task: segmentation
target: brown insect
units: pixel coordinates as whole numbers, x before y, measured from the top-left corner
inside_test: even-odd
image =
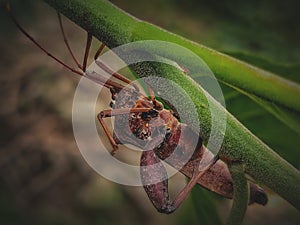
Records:
[[[74,73],[78,75],[86,77],[111,90],[111,98],[115,102],[110,109],[104,110],[99,113],[97,117],[112,146],[112,154],[117,153],[118,145],[128,143],[146,150],[142,152],[140,163],[141,167],[140,173],[144,188],[150,200],[158,211],[164,213],[170,213],[177,209],[192,189],[197,183],[208,189],[221,195],[227,198],[232,198],[234,193],[233,186],[233,182],[226,164],[207,150],[203,144],[200,136],[191,129],[187,124],[181,123],[173,111],[164,108],[163,104],[156,99],[154,93],[150,87],[148,87],[149,97],[142,93],[137,85],[131,83],[131,81],[111,69],[98,59],[105,45],[102,44],[96,53],[94,58],[97,65],[103,70],[110,74],[117,82],[110,79],[106,80],[103,76],[87,70],[87,60],[89,53],[92,40],[92,35],[88,32],[83,64],[81,65],[74,55],[65,35],[60,15],[58,12],[59,22],[64,41],[74,61],[79,69],[76,69],[66,64],[50,53],[44,48],[31,36],[24,30],[10,13],[12,19],[21,32],[26,36],[38,47],[50,57]],[[170,200],[168,189],[168,178],[166,170],[161,160],[165,160],[169,164],[191,179],[188,183],[173,201]],[[263,205],[267,203],[267,195],[261,188],[250,182],[250,195],[249,204],[256,202]],[[108,117],[115,117],[115,122],[117,129],[113,129],[113,134],[111,134],[103,119]],[[191,147],[191,143],[196,143],[196,148]],[[187,156],[192,156],[186,160]]]

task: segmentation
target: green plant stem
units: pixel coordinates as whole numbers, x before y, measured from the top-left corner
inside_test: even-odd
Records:
[[[233,204],[232,207],[229,217],[226,224],[229,225],[238,225],[242,224],[244,217],[245,214],[247,209],[249,196],[249,186],[247,180],[245,176],[244,165],[238,162],[234,162],[230,164],[229,163],[229,168],[232,178],[233,178],[234,190]]]
[[[45,1],[100,40],[104,42],[108,47],[112,48],[132,41],[153,39],[173,42],[183,46],[191,50],[203,59],[214,73],[218,79],[236,86],[248,92],[258,94],[263,98],[265,98],[296,111],[300,111],[300,103],[295,96],[300,96],[300,90],[298,86],[293,83],[267,72],[254,67],[230,57],[175,35],[145,22],[143,22],[127,14],[110,3],[104,0],[91,0],[87,1],[77,0],[45,0]],[[300,178],[299,171],[292,166],[273,151],[256,137],[223,108],[217,104],[213,105],[215,110],[219,110],[226,113],[227,117],[227,127],[224,142],[220,154],[230,159],[236,159],[245,163],[245,172],[249,174],[257,181],[264,184],[276,192],[300,210]],[[174,81],[182,86],[182,87],[189,95],[198,109],[199,118],[205,129],[203,136],[204,140],[209,137],[210,125],[210,114],[209,107],[206,103],[198,101],[205,97],[197,84],[183,74],[178,74],[174,75],[173,71],[167,71],[163,76]],[[165,50],[159,54],[180,64],[178,65],[189,65],[193,68],[194,61],[182,55],[174,55],[171,50],[167,51]]]
[[[115,47],[118,45],[140,40],[150,40],[154,39],[176,43],[189,49],[202,58],[213,72],[218,80],[228,83],[248,92],[259,96],[272,102],[284,105],[292,110],[300,112],[300,101],[294,96],[300,96],[300,86],[294,83],[268,72],[255,67],[236,59],[171,33],[146,22],[138,20],[117,8],[107,1],[103,0],[93,0],[89,1],[73,0],[65,0],[61,1],[55,0],[45,0],[57,9],[86,30],[90,32],[109,47]],[[192,67],[193,61],[181,56],[174,56],[171,51],[163,53],[181,65],[187,65]]]

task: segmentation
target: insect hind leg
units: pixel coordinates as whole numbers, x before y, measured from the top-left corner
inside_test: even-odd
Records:
[[[159,212],[169,214],[175,211],[179,207],[195,185],[196,185],[198,180],[208,171],[218,160],[218,156],[214,157],[207,165],[202,168],[198,169],[200,167],[196,166],[193,176],[189,182],[181,191],[173,201],[170,200],[168,189],[168,181],[167,172],[165,168],[160,160],[152,150],[142,152],[141,161],[141,166],[140,170],[141,178],[144,188],[150,200],[154,206]]]

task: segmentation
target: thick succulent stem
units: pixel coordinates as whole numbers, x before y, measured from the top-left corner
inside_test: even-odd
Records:
[[[290,109],[300,112],[300,102],[295,96],[300,96],[300,90],[298,86],[277,76],[249,65],[240,61],[190,41],[135,18],[131,16],[104,0],[91,0],[87,1],[77,0],[44,0],[52,6],[87,31],[103,42],[109,47],[113,47],[134,41],[152,39],[169,41],[180,45],[189,49],[199,56],[205,61],[216,76],[218,80],[238,87],[251,93],[258,93],[261,97],[285,106]],[[227,114],[227,127],[224,140],[220,154],[227,158],[242,161],[245,165],[245,172],[252,176],[256,181],[267,186],[288,201],[297,208],[300,209],[300,176],[299,171],[292,166],[262,142],[222,107],[217,103],[211,107]],[[200,120],[207,132],[204,132],[203,137],[204,141],[208,139],[211,124],[209,107],[204,94],[200,87],[183,73],[179,71],[175,71],[166,67],[163,76],[176,82],[185,90],[193,101],[198,111]],[[183,55],[175,55],[170,51],[164,50],[161,55],[170,59],[183,65],[188,64],[192,66],[194,62]],[[199,101],[204,98],[204,102]]]

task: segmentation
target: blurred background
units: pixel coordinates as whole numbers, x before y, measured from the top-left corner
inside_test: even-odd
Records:
[[[72,130],[71,115],[73,95],[79,79],[46,56],[16,29],[5,12],[5,2],[0,0],[0,65],[1,71],[0,82],[1,88],[0,129],[0,224],[7,225],[24,224],[147,224],[218,224],[226,219],[230,210],[231,201],[219,197],[197,186],[191,195],[173,215],[164,215],[156,212],[142,188],[122,186],[104,179],[90,168],[81,155],[76,145]],[[281,75],[296,82],[300,82],[300,33],[299,24],[300,18],[298,1],[264,0],[260,1],[172,0],[154,0],[150,1],[128,0],[112,0],[116,5],[135,16],[207,46],[234,56]],[[222,85],[228,110],[260,138],[296,167],[300,167],[300,158],[299,151],[300,139],[298,135],[260,107],[247,98]],[[24,1],[11,1],[14,13],[27,31],[34,36],[39,43],[66,62],[72,65],[72,61],[65,47],[61,36],[56,12],[42,1],[26,0]],[[243,224],[256,224],[291,225],[300,223],[299,212],[271,191],[267,190],[270,196],[270,203],[265,207],[253,205],[249,207]],[[86,35],[84,31],[67,19],[63,17],[68,39],[78,58],[82,60]],[[179,175],[170,181],[175,193],[184,185],[185,179]],[[110,95],[103,93],[104,99],[99,106],[107,109]],[[99,41],[92,46],[96,49]]]

